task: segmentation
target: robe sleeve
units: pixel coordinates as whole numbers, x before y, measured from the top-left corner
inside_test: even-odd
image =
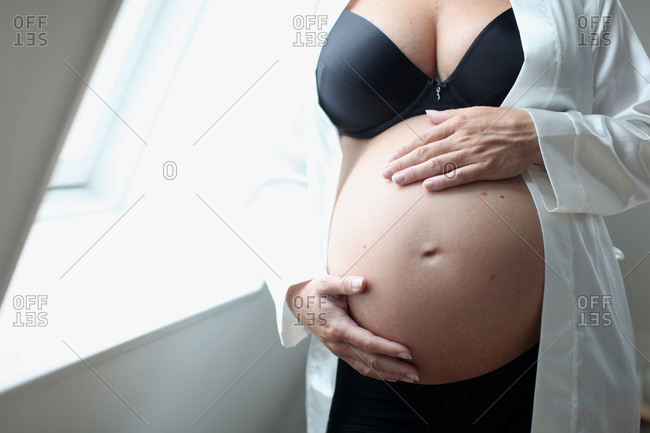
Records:
[[[316,144],[311,142],[307,131],[313,121],[313,100],[304,96],[310,85],[309,80],[314,80],[314,71],[310,69],[310,57],[313,53],[299,47],[294,49],[289,47],[264,78],[264,89],[254,89],[260,105],[249,131],[245,131],[251,145],[249,162],[255,161],[252,175],[255,179],[247,197],[243,219],[250,245],[257,257],[253,258],[259,267],[275,304],[276,317],[281,343],[287,347],[293,346],[307,336],[308,332],[292,313],[286,301],[286,293],[290,286],[322,276],[326,273],[322,252],[318,220],[318,210],[314,200],[309,172],[309,156]],[[248,170],[247,162],[243,161],[242,170]]]
[[[592,114],[584,114],[577,111],[557,112],[540,109],[526,109],[532,117],[539,139],[539,144],[551,187],[540,190],[546,209],[551,212],[586,213],[602,215],[615,214],[648,201],[650,197],[650,62],[642,46],[618,0],[605,0],[601,11],[598,37],[603,42],[591,48],[594,65],[594,93]]]

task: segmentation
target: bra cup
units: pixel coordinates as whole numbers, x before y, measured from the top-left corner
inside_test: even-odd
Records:
[[[317,86],[320,105],[341,134],[359,138],[371,138],[403,120],[416,115],[424,114],[426,108],[441,110],[479,105],[500,106],[517,78],[523,62],[523,51],[514,14],[510,8],[487,25],[471,45],[450,77],[440,84],[423,72],[379,29],[367,19],[345,9],[328,34],[326,43],[321,50],[316,69]]]
[[[386,122],[395,116],[393,109],[400,111],[405,107],[398,101],[392,100],[390,106],[385,102],[367,86],[365,88],[349,82],[325,66],[317,68],[317,76],[319,104],[338,128],[344,131],[355,132],[361,132],[367,130],[380,123]]]

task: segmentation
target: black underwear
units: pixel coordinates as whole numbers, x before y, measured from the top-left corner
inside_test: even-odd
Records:
[[[531,428],[539,342],[522,355],[498,369],[481,376],[458,382],[438,385],[422,385],[399,382],[386,382],[366,377],[360,374],[339,358],[335,392],[330,412],[327,433],[479,433],[529,433]]]

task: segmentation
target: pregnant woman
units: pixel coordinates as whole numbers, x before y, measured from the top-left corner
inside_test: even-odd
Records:
[[[650,136],[650,64],[617,1],[582,4],[549,0],[537,2],[490,0],[383,2],[360,0],[323,2],[318,12],[333,18],[327,41],[317,58],[306,54],[306,68],[316,72],[315,88],[302,111],[304,135],[294,150],[283,149],[282,166],[293,170],[283,183],[274,181],[260,195],[276,205],[263,214],[287,228],[268,235],[282,268],[266,279],[276,304],[283,345],[294,345],[310,331],[314,334],[307,367],[308,432],[463,431],[638,432],[638,396],[635,391],[633,335],[622,281],[602,217],[649,200]],[[579,326],[580,297],[612,298],[603,308],[615,319],[612,327]],[[582,46],[580,16],[601,23],[592,31],[610,46]]]
[[[320,57],[317,73],[321,106],[341,132],[342,166],[339,191],[331,222],[328,253],[328,273],[335,276],[363,275],[367,283],[365,292],[348,300],[350,316],[363,328],[409,348],[419,375],[410,380],[426,385],[457,383],[441,387],[372,386],[374,381],[353,373],[343,361],[339,361],[337,387],[328,431],[349,431],[345,425],[376,425],[377,431],[400,430],[418,431],[427,427],[418,416],[441,429],[469,430],[482,413],[522,374],[534,365],[538,353],[531,350],[528,363],[514,360],[538,343],[544,272],[542,236],[534,203],[522,178],[477,182],[429,195],[416,183],[401,187],[379,176],[396,144],[424,134],[432,122],[423,112],[425,108],[448,109],[479,105],[499,106],[515,82],[524,59],[515,18],[506,0],[483,2],[464,7],[463,20],[469,24],[440,29],[438,15],[460,13],[459,6],[430,10],[427,3],[380,4],[362,0],[351,2],[331,30]],[[519,431],[529,430],[533,405],[534,373],[507,395],[519,404],[505,408],[512,414],[506,418],[495,409],[477,423],[478,427],[510,431],[507,426],[516,425]],[[486,374],[500,368],[499,377],[488,382]],[[395,399],[396,390],[415,410]],[[372,22],[359,14],[377,18]],[[384,412],[380,423],[377,411]],[[465,380],[484,376],[470,383]]]
[[[448,109],[479,105],[499,106],[515,82],[524,59],[515,19],[507,1],[499,0],[464,7],[463,20],[471,24],[435,31],[436,15],[425,3],[380,4],[362,0],[351,2],[329,33],[327,45],[322,49],[317,71],[321,106],[341,132],[342,164],[340,189],[332,217],[328,253],[329,275],[363,275],[367,283],[365,292],[348,300],[350,316],[365,330],[408,347],[420,376],[412,378],[422,385],[461,382],[454,387],[372,387],[372,380],[350,372],[343,361],[338,362],[339,378],[328,431],[349,431],[343,426],[352,421],[357,426],[375,422],[380,431],[388,431],[387,420],[392,419],[395,430],[425,428],[418,414],[440,428],[468,431],[483,412],[536,361],[536,349],[527,363],[513,361],[538,342],[544,272],[542,236],[534,203],[522,178],[477,182],[428,195],[417,183],[402,187],[378,176],[395,145],[422,136],[432,123],[423,113],[425,108]],[[530,430],[535,370],[530,370],[531,381],[522,381],[507,395],[519,403],[506,418],[494,409],[476,424],[485,431],[491,419],[489,428],[505,432],[511,424]],[[470,384],[464,381],[500,369],[500,378],[486,383],[487,375]],[[429,409],[414,411],[395,397],[395,389],[410,405]],[[460,13],[460,6],[453,6],[450,12],[438,7],[438,15]],[[360,15],[374,16],[384,30]],[[394,400],[392,417],[384,409]],[[375,420],[383,406],[383,422]],[[407,56],[399,46],[412,47]]]

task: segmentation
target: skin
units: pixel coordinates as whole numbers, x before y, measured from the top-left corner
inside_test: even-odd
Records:
[[[399,185],[407,185],[424,179],[423,185],[430,191],[438,191],[480,180],[492,180],[505,179],[522,174],[532,164],[543,166],[543,162],[534,125],[530,116],[525,110],[512,110],[501,107],[471,107],[460,109],[440,111],[428,110],[426,114],[433,125],[414,138],[401,145],[387,156],[388,163],[381,175]],[[453,172],[443,173],[445,167],[457,167]]]
[[[332,215],[328,246],[328,272],[333,275],[363,275],[367,283],[365,292],[347,299],[348,312],[355,323],[381,337],[403,344],[411,350],[412,364],[418,368],[419,383],[430,384],[456,382],[492,371],[520,355],[538,340],[544,277],[543,244],[536,207],[521,176],[499,181],[478,181],[434,193],[424,192],[419,184],[399,186],[377,175],[384,163],[386,153],[397,143],[429,126],[430,120],[425,116],[416,116],[370,139],[362,140],[343,137],[341,143],[343,157],[342,184]]]
[[[474,107],[463,109],[426,113],[432,124],[420,131],[417,137],[405,140],[391,151],[386,152],[386,165],[380,175],[403,187],[421,180],[430,191],[438,191],[483,179],[505,179],[522,174],[530,164],[543,164],[535,130],[531,117],[523,110],[511,110],[489,107]],[[506,0],[441,0],[386,3],[375,0],[352,0],[346,8],[369,19],[387,35],[424,72],[441,82],[451,74],[473,40],[487,23],[510,6]],[[419,378],[419,369],[411,363],[412,353],[405,345],[381,337],[358,325],[349,315],[349,301],[366,290],[366,280],[359,275],[352,273],[340,277],[329,275],[292,286],[287,293],[288,304],[297,317],[309,317],[308,314],[326,313],[327,323],[305,324],[336,356],[346,361],[361,374],[377,379],[417,382]],[[294,303],[293,298],[309,296],[328,299],[325,303]],[[345,181],[345,176],[353,162],[344,158],[339,190]],[[442,175],[446,162],[454,162],[457,168],[453,174]],[[352,281],[361,277],[361,288],[352,289]]]
[[[391,381],[401,380],[412,383],[418,379],[418,369],[408,362],[412,358],[408,347],[378,336],[361,327],[349,317],[347,298],[362,294],[367,286],[363,277],[353,275],[341,277],[326,275],[322,277],[292,286],[287,293],[288,304],[296,317],[318,317],[322,313],[327,319],[326,323],[316,320],[312,321],[304,320],[304,324],[327,348],[362,374],[377,379]],[[327,299],[327,302],[307,302],[308,299],[322,299]],[[354,287],[352,282],[360,278],[361,287]],[[301,297],[304,302],[294,302],[295,297]]]

